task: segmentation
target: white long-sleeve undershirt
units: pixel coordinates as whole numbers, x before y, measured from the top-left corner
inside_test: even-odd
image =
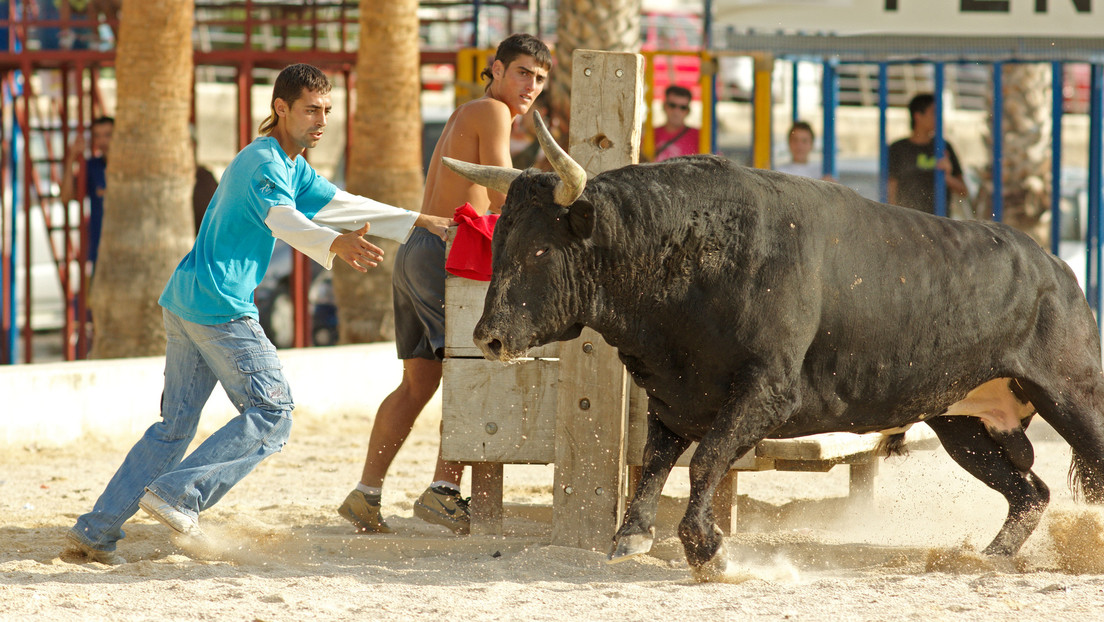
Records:
[[[339,233],[333,229],[352,231],[360,229],[365,223],[370,223],[369,234],[402,242],[408,238],[419,213],[399,208],[338,189],[333,199],[311,219],[291,206],[275,206],[270,209],[265,221],[275,237],[284,241],[327,269],[331,269],[335,254],[329,249]]]

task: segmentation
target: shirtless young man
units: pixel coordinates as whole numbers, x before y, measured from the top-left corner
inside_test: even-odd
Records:
[[[386,472],[422,410],[435,393],[441,381],[444,334],[445,245],[438,237],[415,232],[397,253],[393,279],[397,351],[404,364],[403,381],[380,405],[374,424],[361,479],[337,511],[361,532],[392,532],[381,516],[381,491]],[[421,213],[451,218],[457,207],[468,201],[479,213],[498,212],[506,196],[468,181],[441,165],[442,156],[489,166],[511,167],[510,134],[513,118],[526,112],[543,89],[552,63],[548,46],[528,34],[515,34],[504,40],[497,49],[494,64],[481,74],[489,80],[483,97],[460,106],[452,114],[436,146],[427,175]],[[457,533],[469,533],[470,517],[467,501],[459,496],[463,465],[438,458],[433,483],[414,504],[414,514],[426,521],[445,526]]]

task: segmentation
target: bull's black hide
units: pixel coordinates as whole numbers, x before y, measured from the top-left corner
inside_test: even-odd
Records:
[[[701,441],[691,465],[692,497],[679,529],[691,567],[705,574],[723,568],[722,540],[712,520],[711,494],[730,465],[762,439],[840,431],[867,432],[927,421],[955,461],[1009,500],[1009,516],[987,553],[1014,554],[1034,529],[1050,496],[1046,486],[1030,471],[1033,455],[1023,431],[1035,410],[1073,446],[1075,479],[1090,501],[1104,502],[1104,427],[1100,342],[1092,314],[1070,269],[1023,234],[1000,224],[955,221],[864,199],[842,185],[740,167],[716,156],[694,156],[610,171],[588,181],[580,197],[564,207],[552,200],[557,174],[528,172],[514,179],[493,238],[493,276],[475,339],[489,358],[507,359],[590,326],[616,347],[633,378],[649,395],[649,429],[643,478],[616,539],[615,557],[647,552],[660,489],[676,459],[691,441]],[[966,415],[982,401],[988,418],[949,416],[947,410]]]

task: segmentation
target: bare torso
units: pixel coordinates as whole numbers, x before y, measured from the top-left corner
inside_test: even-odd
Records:
[[[511,166],[509,138],[513,115],[506,104],[488,95],[460,106],[451,115],[434,150],[427,173],[422,213],[451,218],[457,207],[468,201],[479,213],[498,212],[505,199],[505,195],[467,181],[441,165],[441,157],[449,157],[463,161],[492,166]]]

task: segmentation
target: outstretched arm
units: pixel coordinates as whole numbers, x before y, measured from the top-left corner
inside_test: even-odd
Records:
[[[332,202],[312,220],[293,207],[280,205],[271,207],[265,221],[273,234],[327,269],[332,269],[333,258],[337,256],[358,271],[366,272],[367,267],[376,267],[383,257],[382,249],[361,237],[376,223],[372,233],[378,235],[381,221],[387,237],[404,242],[413,226],[421,226],[444,240],[448,227],[455,223],[447,218],[411,212],[344,193],[353,199],[331,210]],[[364,202],[379,209],[375,214],[366,214],[366,210],[356,208],[356,204]],[[338,234],[329,225],[353,230]],[[328,210],[328,218],[322,215]]]
[[[339,190],[333,199],[311,219],[315,223],[345,230],[355,230],[370,222],[372,235],[405,242],[413,226],[422,227],[440,238],[445,239],[447,228],[455,223],[449,218],[428,215],[399,208],[364,197]]]
[[[357,230],[339,234],[331,229],[317,225],[296,209],[288,206],[274,206],[270,210],[265,222],[275,236],[309,257],[327,269],[332,269],[334,256],[339,257],[359,272],[366,272],[368,267],[376,267],[383,257],[383,250],[361,237],[369,230],[370,225],[366,222]]]

